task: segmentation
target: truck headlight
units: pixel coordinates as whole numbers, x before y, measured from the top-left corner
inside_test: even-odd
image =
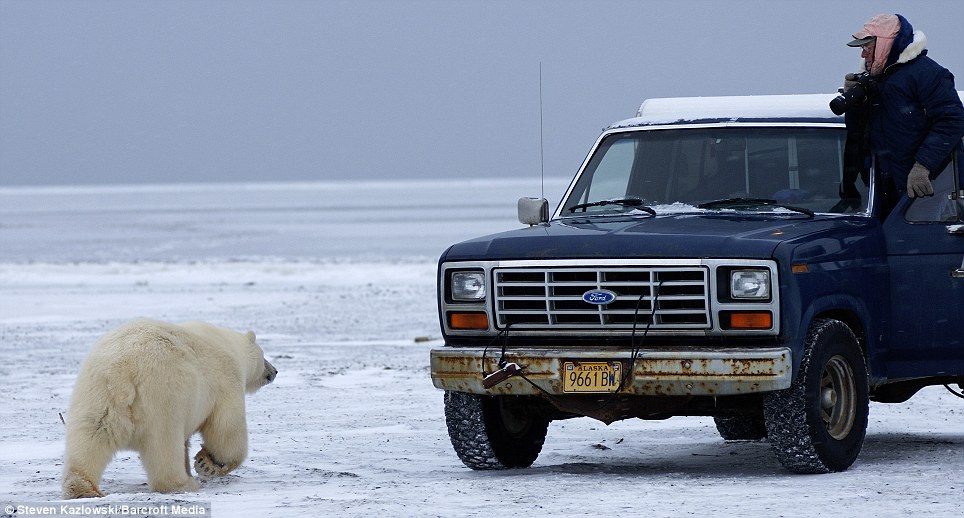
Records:
[[[731,297],[735,299],[768,299],[770,296],[770,275],[768,270],[735,270],[731,272],[730,293]]]
[[[453,300],[460,301],[480,301],[485,299],[486,293],[485,273],[481,271],[458,271],[451,274],[451,295]]]

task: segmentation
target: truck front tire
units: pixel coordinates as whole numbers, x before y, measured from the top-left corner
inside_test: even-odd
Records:
[[[798,374],[789,389],[768,394],[764,400],[764,411],[767,434],[777,457],[784,467],[793,473],[823,473],[844,471],[854,462],[862,446],[866,431],[869,405],[867,368],[864,356],[852,331],[841,321],[830,319],[817,319],[810,327]]]
[[[529,467],[536,459],[541,451],[547,432],[549,420],[531,411],[525,404],[525,397],[487,396],[450,391],[444,393],[445,416],[449,437],[459,458],[467,467],[477,470],[490,470]]]

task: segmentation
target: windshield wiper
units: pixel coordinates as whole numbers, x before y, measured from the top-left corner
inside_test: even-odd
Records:
[[[656,215],[656,211],[648,206],[643,205],[643,200],[636,198],[623,198],[619,199],[602,200],[593,202],[578,204],[568,208],[569,212],[573,214],[576,210],[607,205],[621,205],[638,209],[651,215]]]
[[[747,198],[728,198],[702,203],[696,207],[703,209],[710,209],[724,207],[730,207],[765,206],[782,208],[807,215],[814,218],[815,212],[806,208],[780,203],[775,200],[769,199]]]

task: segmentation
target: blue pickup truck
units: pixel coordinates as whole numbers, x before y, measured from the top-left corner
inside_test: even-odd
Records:
[[[914,199],[889,193],[873,166],[845,167],[846,126],[827,106],[833,95],[647,99],[635,117],[615,124],[602,132],[553,213],[544,199],[519,199],[519,218],[527,227],[454,244],[441,255],[438,270],[438,307],[445,344],[430,351],[433,384],[444,391],[445,416],[452,445],[464,464],[476,470],[527,467],[537,460],[551,421],[587,416],[608,423],[627,418],[664,419],[673,416],[712,416],[724,440],[769,440],[780,463],[792,473],[820,473],[846,470],[856,460],[866,434],[869,401],[901,404],[925,386],[942,385],[959,396],[964,382],[964,168],[959,147],[953,162],[934,179],[935,196]]]

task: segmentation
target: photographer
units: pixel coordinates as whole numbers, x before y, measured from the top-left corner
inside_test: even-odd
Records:
[[[961,140],[964,135],[964,107],[956,90],[953,74],[927,56],[926,38],[921,31],[914,31],[910,23],[901,15],[881,14],[870,18],[847,46],[861,47],[864,73],[845,75],[843,94],[830,104],[835,113],[845,112],[848,135],[848,153],[853,169],[864,169],[861,165],[871,152],[875,155],[879,170],[893,181],[893,187],[911,197],[932,195],[934,191],[930,180],[945,168],[951,159],[953,150],[964,151]]]

